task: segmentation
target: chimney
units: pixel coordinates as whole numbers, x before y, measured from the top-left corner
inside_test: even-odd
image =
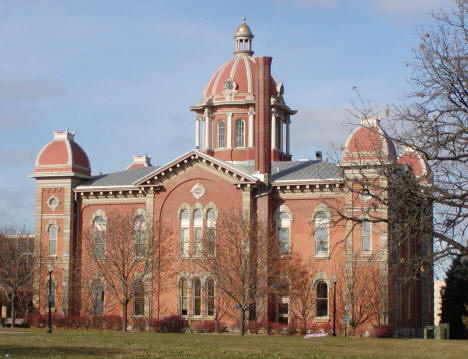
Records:
[[[316,160],[318,161],[322,161],[323,156],[322,155],[322,151],[317,151],[315,152]]]
[[[255,170],[262,174],[269,174],[271,167],[271,96],[270,92],[271,88],[271,57],[256,57],[256,85],[255,120]]]

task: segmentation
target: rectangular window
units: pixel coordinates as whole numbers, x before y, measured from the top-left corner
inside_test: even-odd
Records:
[[[287,326],[289,319],[289,297],[280,297],[277,303],[277,319],[279,323],[286,324]]]
[[[202,253],[202,228],[200,227],[195,227],[194,230],[193,244],[193,248],[194,252],[193,251],[194,256],[200,256]]]
[[[328,228],[326,227],[318,226],[315,231],[316,253],[316,255],[328,255]]]
[[[54,256],[58,253],[56,253],[57,237],[57,227],[56,225],[52,225],[49,229],[49,256]]]
[[[362,222],[362,252],[369,253],[371,252],[371,222],[367,221],[363,221],[365,222]]]
[[[189,255],[189,228],[181,228],[180,237],[181,235],[180,242],[180,255],[184,257],[190,256]]]
[[[290,241],[290,237],[289,228],[279,228],[278,231],[278,236],[280,243],[280,254],[283,255],[288,254],[290,250],[289,245]]]

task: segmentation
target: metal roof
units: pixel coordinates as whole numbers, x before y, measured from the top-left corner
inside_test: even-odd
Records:
[[[271,167],[271,182],[317,181],[340,180],[342,171],[338,164],[324,161],[273,161]],[[152,173],[159,168],[156,166],[150,166],[132,169],[96,176],[77,187],[77,191],[91,188],[112,187],[134,187],[136,183]],[[218,160],[217,161],[226,163],[226,165],[237,169],[249,175],[253,175],[255,171],[253,163],[236,163],[234,164]]]
[[[315,161],[310,160],[306,161],[274,161],[271,165],[271,182],[294,181],[304,181],[308,180],[313,181],[336,180],[341,178],[342,171],[340,167],[335,163],[323,161]],[[254,164],[234,164],[235,167],[238,167],[244,171],[250,173],[254,172]]]
[[[81,184],[77,189],[84,189],[88,187],[113,187],[132,186],[137,181],[153,171],[159,167],[155,166],[148,166],[146,167],[141,167],[117,172],[95,176],[90,180]]]

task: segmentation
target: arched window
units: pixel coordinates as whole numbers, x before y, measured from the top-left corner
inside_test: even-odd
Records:
[[[245,125],[243,120],[242,119],[238,119],[235,123],[235,147],[245,147],[244,136]]]
[[[362,248],[362,252],[369,253],[371,252],[371,222],[369,221],[366,221],[362,222]]]
[[[319,212],[315,217],[314,224],[315,222],[315,255],[320,256],[328,256],[329,250],[329,219],[327,215],[323,212]]]
[[[94,219],[93,225],[94,233],[94,256],[97,258],[102,258],[105,254],[105,241],[106,225],[106,221],[104,217],[100,216],[99,216]]]
[[[281,212],[278,217],[277,222],[279,244],[280,246],[279,250],[281,255],[284,255],[290,252],[290,225],[291,221],[289,215],[285,212]]]
[[[200,316],[201,314],[201,283],[199,278],[195,278],[193,282],[193,315],[196,316]]]
[[[143,256],[145,252],[145,241],[146,243],[145,228],[146,230],[145,220],[143,216],[139,216],[135,218],[134,223],[134,251],[135,255],[139,256]]]
[[[216,215],[214,210],[210,208],[207,212],[207,239],[206,243],[207,249],[206,249],[208,257],[209,256],[213,256],[215,255],[215,251],[216,229]]]
[[[215,312],[215,295],[214,280],[210,278],[211,279],[208,279],[206,283],[207,297],[207,315],[210,316],[214,316]]]
[[[195,210],[193,215],[194,219],[193,226],[194,226],[193,245],[193,255],[196,256],[201,256],[202,252],[202,248],[203,228],[203,220],[202,211],[198,209],[196,210]]]
[[[144,315],[144,307],[145,297],[144,299],[145,294],[144,285],[142,282],[138,282],[134,290],[133,307],[133,315],[138,316],[140,316]]]
[[[92,314],[95,315],[102,315],[104,311],[103,312],[104,304],[104,286],[101,280],[96,279],[92,282],[91,287]]]
[[[57,252],[56,253],[57,245],[57,238],[58,226],[56,225],[51,225],[49,228],[48,233],[49,231],[49,256],[56,256]]]
[[[189,256],[189,228],[190,224],[189,211],[185,209],[180,212],[180,256],[185,257]]]
[[[326,282],[324,281],[319,281],[316,285],[316,317],[324,317],[328,316],[328,286]]]
[[[218,124],[217,138],[217,142],[218,148],[224,148],[225,146],[225,126],[224,121],[219,121]]]
[[[180,314],[186,316],[188,313],[188,284],[187,279],[183,278],[181,280],[180,278],[179,289],[179,302]]]

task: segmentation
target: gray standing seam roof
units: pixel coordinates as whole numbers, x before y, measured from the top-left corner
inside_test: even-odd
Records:
[[[307,161],[274,161],[271,165],[271,182],[280,181],[302,181],[307,180],[316,181],[334,179],[340,179],[342,174],[341,168],[335,163],[323,161],[314,161],[311,160]],[[254,172],[254,164],[234,164],[234,166],[250,174]]]
[[[146,167],[141,167],[122,171],[96,176],[90,180],[84,183],[77,187],[77,189],[84,187],[104,187],[111,186],[115,187],[122,186],[128,186],[133,185],[133,183],[144,177],[158,168],[157,166],[148,166]]]
[[[337,179],[341,177],[342,170],[337,164],[323,161],[273,161],[271,168],[271,181],[303,181],[307,180],[314,181]],[[82,188],[91,187],[109,187],[130,186],[134,183],[143,178],[158,168],[157,166],[150,166],[132,169],[96,176],[77,187],[78,190]],[[250,175],[254,173],[254,164],[236,164],[230,164],[230,165]]]

